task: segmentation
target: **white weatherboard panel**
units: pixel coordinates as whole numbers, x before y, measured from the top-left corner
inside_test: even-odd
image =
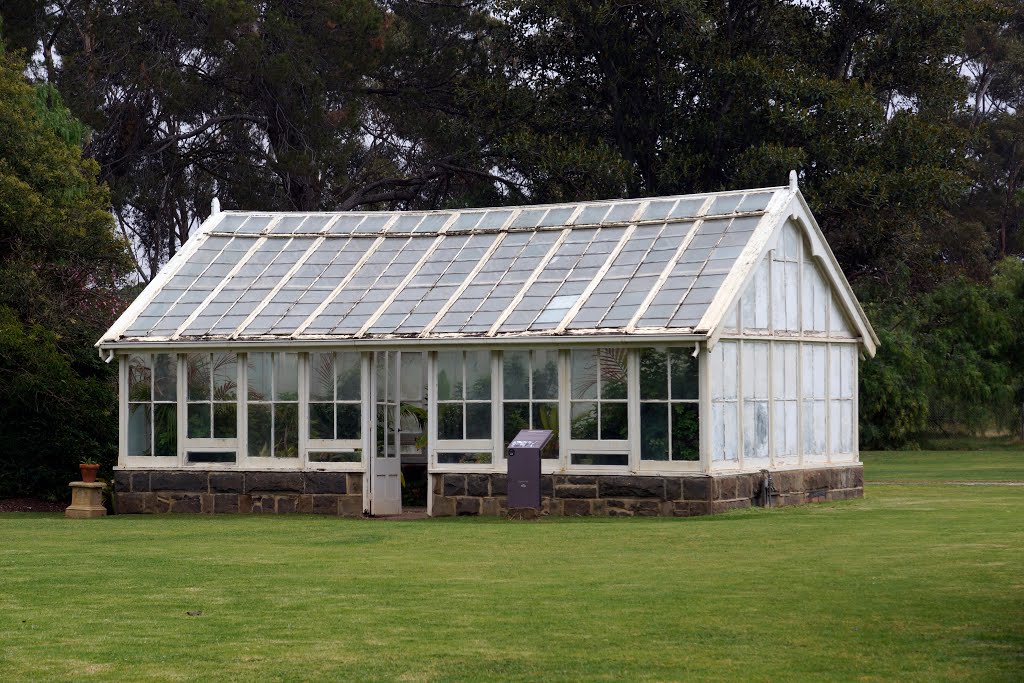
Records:
[[[827,421],[826,416],[828,373],[828,345],[823,343],[804,343],[802,349],[802,386],[803,408],[803,445],[804,463],[827,461]]]
[[[855,441],[855,427],[853,417],[854,384],[856,379],[855,347],[845,344],[833,344],[830,348],[830,439],[833,458],[837,455],[852,458]]]
[[[829,336],[836,337],[855,338],[856,336],[851,329],[847,322],[846,317],[834,294],[830,293],[829,326]]]
[[[741,319],[744,330],[749,333],[762,333],[768,330],[770,326],[769,314],[770,310],[769,302],[770,296],[770,265],[769,258],[765,257],[761,262],[740,301]]]
[[[738,343],[723,341],[709,355],[712,396],[712,462],[735,462],[739,459],[738,436]]]
[[[769,459],[769,342],[746,342],[742,343],[743,430],[744,467],[766,467],[770,464]]]
[[[799,463],[800,448],[799,417],[800,404],[799,381],[799,344],[795,342],[773,342],[772,347],[773,390],[774,394],[772,421],[774,453],[774,461],[776,465],[795,465]]]
[[[773,321],[773,327],[776,332],[800,332],[800,268],[801,238],[797,228],[791,223],[787,222],[782,228],[782,233],[773,254],[771,290]]]
[[[825,281],[819,269],[811,258],[803,262],[802,297],[802,325],[804,332],[810,332],[823,333],[827,331],[827,317],[829,302],[831,295],[831,288]]]

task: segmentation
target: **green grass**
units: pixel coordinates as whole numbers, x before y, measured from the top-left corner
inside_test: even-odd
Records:
[[[885,451],[860,453],[864,464],[866,481],[1024,481],[1024,450],[1019,447],[1015,450],[1005,449],[970,451]]]
[[[489,519],[444,519],[402,522],[293,516],[125,516],[75,522],[56,515],[0,515],[0,676],[1,680],[484,680],[493,679],[706,680],[1020,680],[1024,665],[1024,487],[869,486],[866,499],[775,510],[751,510],[702,519],[573,519],[517,522]]]

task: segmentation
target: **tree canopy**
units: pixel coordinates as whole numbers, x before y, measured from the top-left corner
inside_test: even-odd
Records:
[[[32,133],[1,136],[0,173],[34,191],[7,190],[0,200],[6,249],[0,263],[0,301],[22,334],[53,335],[54,351],[75,359],[71,375],[91,379],[84,329],[115,308],[111,285],[122,273],[121,246],[128,242],[136,281],[149,281],[206,216],[214,195],[226,208],[323,210],[437,208],[656,195],[782,184],[792,168],[844,270],[867,305],[884,341],[879,359],[864,366],[862,418],[868,444],[902,444],[924,429],[1005,426],[1014,401],[1024,401],[1020,290],[1014,289],[1024,241],[1024,6],[1015,0],[593,0],[467,0],[455,3],[414,0],[65,0],[9,0],[1,10],[4,41],[23,61],[5,56],[3,114]],[[122,241],[110,237],[109,213]]]

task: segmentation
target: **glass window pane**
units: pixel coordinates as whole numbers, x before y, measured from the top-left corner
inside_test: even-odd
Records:
[[[600,349],[601,399],[625,399],[627,395],[627,350],[620,348],[613,349]]]
[[[310,427],[309,438],[314,439],[334,439],[334,405],[331,403],[310,403],[309,407]]]
[[[593,440],[597,439],[597,402],[579,402],[572,404],[571,427],[571,439],[580,439]]]
[[[600,438],[603,440],[624,440],[628,439],[628,427],[626,403],[602,403],[600,417]]]
[[[309,391],[309,400],[313,402],[334,401],[335,370],[333,353],[311,353],[309,358],[310,366]],[[326,437],[312,437],[316,438],[328,438]],[[333,422],[333,416],[329,422]]]
[[[423,375],[424,371],[423,367],[422,352],[401,352],[400,399],[407,401],[423,401],[426,394],[426,388]]]
[[[698,404],[672,404],[672,459],[682,461],[699,461],[699,409]]]
[[[529,428],[530,406],[528,403],[510,403],[506,402],[503,406],[503,441],[506,445],[512,441],[515,436],[520,430]]]
[[[438,439],[463,439],[463,411],[461,403],[438,404]]]
[[[298,353],[277,353],[275,359],[275,376],[274,390],[275,400],[294,401],[298,399]]]
[[[197,401],[210,400],[210,355],[206,353],[191,353],[186,355],[187,395],[188,401]]]
[[[558,459],[558,404],[553,402],[551,403],[534,403],[532,407],[532,428],[549,430],[553,432],[551,450],[544,450],[542,457]]]
[[[533,399],[558,399],[558,349],[547,349],[533,351]]]
[[[362,461],[361,453],[361,449],[354,449],[350,451],[331,452],[321,451],[312,451],[308,453],[309,462],[352,462],[357,463]]]
[[[466,439],[487,439],[491,438],[491,402],[484,402],[482,403],[467,403],[465,408],[466,412]]]
[[[358,404],[338,404],[336,407],[336,439],[357,439],[361,438],[361,406]]]
[[[641,459],[650,460],[665,461],[669,459],[668,423],[669,413],[669,405],[664,403],[642,403],[640,409],[641,443]]]
[[[189,462],[200,463],[224,463],[236,461],[236,453],[232,451],[219,451],[215,452],[207,451],[189,451],[187,455]]]
[[[699,394],[698,359],[693,357],[690,349],[683,348],[681,349],[672,349],[670,355],[672,396],[672,400],[689,399],[697,400]]]
[[[222,401],[233,400],[237,399],[237,384],[238,374],[236,353],[231,352],[218,352],[212,354],[213,390],[213,399]]]
[[[337,354],[335,365],[337,386],[337,400],[360,400],[362,391],[361,384],[361,354],[357,352],[341,352]]]
[[[437,454],[438,463],[443,464],[490,464],[492,460],[492,455],[488,452],[469,453],[461,452],[457,453],[449,452],[442,452]]]
[[[264,352],[248,353],[247,367],[248,375],[248,394],[250,400],[270,400],[271,396],[270,386],[271,382],[272,365],[271,354]],[[253,455],[250,447],[250,456]]]
[[[128,400],[134,402],[151,401],[151,372],[149,355],[131,355],[128,360]]]
[[[164,457],[177,455],[177,435],[176,404],[157,404],[154,408],[154,444],[155,448],[154,455]]]
[[[189,403],[187,409],[188,420],[187,427],[187,434],[188,438],[210,438],[211,434],[211,426],[210,403]]]
[[[154,354],[154,401],[176,401],[176,354]]]
[[[437,355],[437,384],[438,400],[463,399],[462,388],[462,351],[440,351]]]
[[[274,404],[274,457],[298,458],[298,404]]]
[[[130,404],[129,409],[128,432],[128,456],[152,456],[151,445],[151,404]]]
[[[465,355],[466,369],[466,399],[489,399],[491,395],[491,378],[490,351],[467,351]]]
[[[640,400],[668,400],[668,378],[667,355],[664,349],[656,348],[648,348],[642,350],[640,354]]]
[[[597,399],[597,349],[573,349],[571,353],[571,390],[573,399]]]
[[[529,351],[508,351],[503,354],[503,394],[505,399],[529,399]]]
[[[574,453],[571,457],[571,463],[575,465],[600,466],[624,466],[628,464],[628,455],[624,453],[620,454],[610,453],[602,453],[586,454]]]
[[[248,457],[271,457],[271,410],[269,405],[249,404],[248,409]]]
[[[237,408],[235,403],[216,403],[213,407],[214,421],[213,434],[214,438],[232,439],[237,437]]]

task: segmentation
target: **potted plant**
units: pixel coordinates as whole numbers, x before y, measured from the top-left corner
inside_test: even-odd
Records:
[[[99,466],[98,462],[94,458],[89,457],[83,458],[79,466],[82,481],[86,483],[93,483],[95,482]]]

